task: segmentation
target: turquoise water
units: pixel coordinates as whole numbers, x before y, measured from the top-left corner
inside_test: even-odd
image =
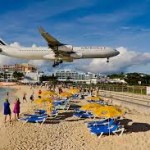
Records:
[[[14,93],[15,89],[7,88],[1,88],[0,86],[0,110],[2,108],[5,98],[7,98],[7,92],[9,92],[9,102],[13,101],[11,100],[15,98],[11,95]]]
[[[4,99],[6,96],[7,92],[11,91],[10,90],[9,88],[0,88],[0,100]]]

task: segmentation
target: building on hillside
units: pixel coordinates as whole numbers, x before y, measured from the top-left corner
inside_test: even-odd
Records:
[[[35,66],[28,64],[24,63],[22,64],[8,65],[4,65],[0,67],[0,80],[3,81],[10,81],[14,80],[13,74],[16,70],[16,72],[20,72],[24,74],[26,74],[28,72],[37,72],[37,68]]]
[[[3,71],[8,72],[15,72],[15,71],[24,73],[27,72],[36,72],[37,70],[38,69],[34,66],[30,64],[24,63],[22,64],[8,65],[4,65],[0,67],[0,72],[5,72]]]
[[[63,69],[65,70],[60,70],[55,73],[54,75],[59,78],[57,79],[60,81],[68,81],[77,82],[81,82],[89,84],[92,83],[96,84],[97,82],[97,76],[96,78],[95,74],[89,72],[87,73],[76,71],[69,69]]]

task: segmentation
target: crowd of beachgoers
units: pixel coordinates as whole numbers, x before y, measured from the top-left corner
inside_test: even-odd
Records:
[[[99,94],[98,88],[84,88],[80,86],[75,87],[70,84],[59,84],[57,85],[36,86],[24,85],[17,85],[12,88],[18,89],[15,93],[7,92],[3,103],[2,112],[0,116],[1,125],[0,132],[0,140],[1,142],[0,149],[13,150],[25,149],[44,150],[56,150],[60,149],[65,150],[75,150],[79,149],[83,150],[116,149],[143,149],[148,150],[150,146],[150,141],[149,137],[150,129],[150,119],[149,115],[139,113],[134,110],[130,110],[122,106],[112,105],[111,99],[107,99]],[[9,101],[13,94],[14,100]]]

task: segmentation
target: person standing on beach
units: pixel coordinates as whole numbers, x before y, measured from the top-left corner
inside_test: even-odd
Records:
[[[27,102],[26,95],[28,94],[24,93],[23,96],[23,102]]]
[[[20,109],[20,101],[18,97],[15,101],[14,106],[13,112],[15,115],[15,119],[19,119]]]
[[[34,93],[32,93],[30,97],[31,103],[34,101]]]
[[[42,92],[40,89],[38,92],[39,97],[40,95],[41,97]]]
[[[8,100],[9,99],[5,99],[4,106],[4,112],[5,118],[4,119],[4,123],[6,123],[7,117],[8,116],[9,116],[9,120],[11,123],[11,113],[10,104]]]
[[[8,100],[9,96],[9,92],[6,93],[6,97]]]

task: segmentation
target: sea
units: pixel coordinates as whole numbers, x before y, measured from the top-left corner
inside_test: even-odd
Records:
[[[15,90],[16,89],[8,88],[10,87],[6,88],[0,87],[0,110],[2,108],[4,101],[7,96],[7,91],[9,94],[9,102],[11,102],[14,98],[14,96],[12,96]]]

